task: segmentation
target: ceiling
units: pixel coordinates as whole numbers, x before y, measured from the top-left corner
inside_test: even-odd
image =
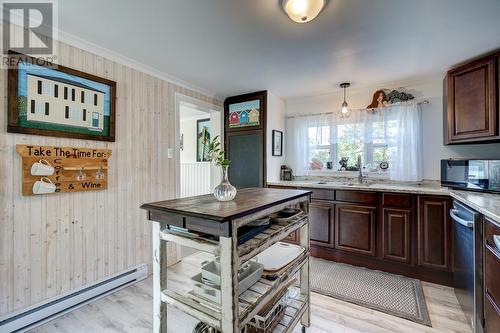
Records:
[[[283,98],[316,95],[337,90],[339,82],[351,80],[354,88],[443,73],[451,66],[482,53],[500,47],[500,0],[331,0],[317,19],[307,24],[295,24],[281,11],[278,0],[84,0],[59,0],[59,27],[63,31],[214,93],[220,97],[266,89]]]

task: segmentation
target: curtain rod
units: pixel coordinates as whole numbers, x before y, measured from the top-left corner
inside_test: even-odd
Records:
[[[318,113],[300,114],[287,116],[284,118],[295,118],[311,116],[320,115],[326,115],[334,113],[335,112],[324,112],[322,113]],[[359,109],[351,109],[351,111],[377,111],[385,108],[361,108]],[[419,105],[426,105],[431,103],[427,100],[424,100],[416,103]],[[391,105],[397,105],[400,103],[395,103]]]

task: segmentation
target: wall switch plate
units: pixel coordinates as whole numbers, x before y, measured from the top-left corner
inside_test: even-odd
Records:
[[[171,148],[167,148],[167,158],[171,159],[172,157],[173,159],[173,149]]]

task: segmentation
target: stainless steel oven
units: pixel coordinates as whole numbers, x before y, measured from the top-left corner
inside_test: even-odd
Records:
[[[500,193],[500,160],[484,160],[468,159],[468,160],[449,159],[447,160],[441,160],[441,185],[452,188],[464,190],[479,191],[485,192]]]
[[[480,214],[459,202],[454,201],[453,207],[450,211],[450,215],[453,221],[454,258],[453,265],[455,294],[474,332],[482,332],[482,321],[483,315],[482,296],[483,292],[482,283],[482,260],[481,231],[482,217]]]

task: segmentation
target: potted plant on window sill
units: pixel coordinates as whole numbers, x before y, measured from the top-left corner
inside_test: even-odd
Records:
[[[214,197],[219,201],[229,201],[233,200],[237,193],[236,188],[232,185],[230,183],[228,179],[228,169],[230,164],[230,160],[224,158],[225,153],[221,150],[219,141],[217,135],[213,140],[209,140],[208,147],[208,157],[209,161],[214,162],[218,166],[222,167],[222,180],[220,184],[214,188],[213,193]]]

